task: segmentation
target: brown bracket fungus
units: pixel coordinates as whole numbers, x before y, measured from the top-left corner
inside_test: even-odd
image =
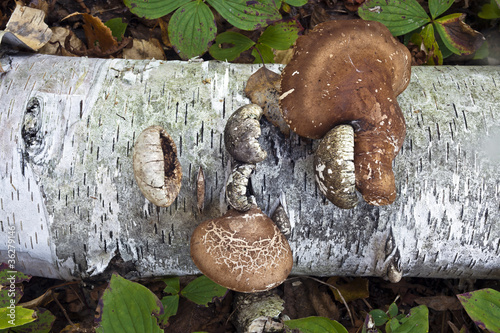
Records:
[[[262,149],[257,139],[260,137],[261,133],[260,125],[259,121],[262,116],[263,112],[262,108],[255,104],[248,104],[235,111],[229,118],[226,124],[224,132],[224,140],[225,146],[228,151],[236,160],[247,163],[257,163],[263,161],[267,156],[267,152]]]
[[[316,139],[321,138],[333,127],[340,124],[349,124],[354,127],[355,135],[354,157],[356,186],[368,203],[375,205],[384,205],[392,203],[396,197],[395,179],[392,169],[392,162],[402,146],[406,132],[404,117],[395,98],[410,84],[411,56],[406,47],[398,42],[384,25],[376,22],[360,20],[341,21],[330,21],[317,25],[308,35],[299,37],[296,43],[293,57],[282,73],[280,104],[282,113],[290,128],[301,136]]]
[[[244,213],[234,210],[230,210],[221,217],[205,221],[196,228],[191,238],[191,256],[193,261],[200,270],[204,274],[215,282],[229,289],[240,292],[257,292],[271,289],[281,284],[291,272],[293,261],[292,252],[286,239],[269,217],[264,214],[258,207],[254,206],[248,211]]]
[[[182,169],[177,157],[177,151],[175,143],[167,132],[161,126],[152,126],[147,128],[139,135],[134,146],[133,155],[133,168],[136,181],[143,195],[154,204],[161,207],[166,207],[172,204],[180,192],[182,175]]]

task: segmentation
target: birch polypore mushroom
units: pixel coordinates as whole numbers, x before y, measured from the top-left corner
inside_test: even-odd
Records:
[[[177,151],[175,143],[168,133],[161,126],[152,126],[147,128],[139,135],[134,146],[133,155],[133,165],[134,175],[139,188],[144,196],[155,205],[162,207],[166,207],[172,204],[180,192],[182,175],[182,169],[177,157]]]
[[[358,20],[330,21],[318,25],[306,35],[297,40],[293,57],[282,73],[280,104],[282,114],[290,128],[301,136],[316,139],[322,138],[330,129],[340,124],[351,124],[355,132],[354,156],[356,187],[368,203],[375,205],[384,205],[392,203],[396,197],[395,179],[392,169],[392,162],[402,146],[406,132],[404,118],[396,98],[406,88],[410,81],[411,59],[410,54],[406,47],[398,42],[384,25],[377,22]]]
[[[200,270],[204,274],[215,282],[227,288],[240,292],[255,292],[268,290],[281,284],[289,274],[293,265],[292,252],[286,239],[269,217],[264,214],[258,207],[254,206],[248,211],[243,213],[232,209],[221,217],[205,221],[196,228],[191,238],[191,256],[193,261]]]
[[[247,104],[249,105],[242,106],[231,115],[226,124],[224,132],[224,140],[225,146],[228,151],[236,160],[247,163],[257,163],[263,161],[267,156],[267,152],[262,149],[258,141],[261,134],[261,131],[259,121],[262,116],[263,112],[262,108],[255,104]]]

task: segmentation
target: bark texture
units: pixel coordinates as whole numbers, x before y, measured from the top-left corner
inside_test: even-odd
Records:
[[[0,231],[0,258],[6,258],[9,238],[15,239],[17,269],[35,275],[68,279],[98,275],[107,268],[112,258],[119,255],[128,265],[128,276],[179,275],[199,273],[188,255],[191,232],[204,220],[221,216],[227,209],[224,187],[233,163],[224,147],[223,132],[226,121],[233,111],[249,102],[243,92],[247,79],[259,66],[209,62],[200,63],[69,58],[35,55],[2,59],[2,67],[9,71],[0,75]],[[312,153],[318,143],[292,135],[288,138],[263,120],[260,142],[269,155],[258,167],[251,181],[258,205],[269,214],[281,196],[285,198],[292,231],[289,240],[294,256],[293,274],[386,276],[389,265],[401,267],[405,276],[469,278],[500,278],[500,155],[498,144],[500,137],[500,67],[414,67],[410,85],[398,99],[407,121],[407,137],[394,165],[398,194],[395,204],[384,207],[370,206],[362,202],[352,210],[339,209],[325,199],[315,185]],[[139,133],[151,124],[163,126],[175,141],[184,176],[179,196],[169,208],[157,208],[144,198],[134,180],[132,168],[132,147]],[[196,192],[198,167],[203,169],[205,180],[205,199],[203,212],[199,213]],[[283,66],[274,65],[269,68],[279,73]],[[9,226],[15,226],[15,233],[8,233]]]

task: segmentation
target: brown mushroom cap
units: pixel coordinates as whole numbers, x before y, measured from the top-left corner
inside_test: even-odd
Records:
[[[296,44],[294,56],[282,73],[280,104],[282,113],[287,123],[293,131],[302,136],[315,139],[323,137],[333,127],[340,124],[351,124],[355,130],[355,150],[356,186],[368,203],[381,205],[393,202],[396,197],[395,183],[392,168],[392,162],[402,146],[406,132],[404,119],[396,98],[409,84],[411,68],[411,56],[406,47],[395,40],[385,26],[377,22],[360,20],[330,21],[317,25],[308,35],[299,37]]]
[[[200,271],[215,282],[227,288],[240,292],[255,292],[268,290],[277,286],[283,282],[290,273],[293,263],[292,252],[286,239],[269,217],[264,214],[260,209],[255,206],[243,214],[235,210],[230,210],[220,218],[205,221],[196,228],[191,238],[191,255],[192,259]]]

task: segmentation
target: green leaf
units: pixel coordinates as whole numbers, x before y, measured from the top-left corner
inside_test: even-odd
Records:
[[[15,328],[11,329],[12,333],[29,333],[33,332],[40,333],[48,333],[51,331],[53,323],[55,322],[56,318],[49,310],[41,308],[37,308],[36,311],[37,319],[34,321]]]
[[[290,48],[296,40],[300,31],[300,26],[297,21],[293,20],[283,22],[279,22],[269,26],[263,33],[258,40],[258,43],[264,44],[272,48],[279,50],[286,50]]]
[[[392,318],[397,316],[398,312],[398,308],[396,304],[394,303],[393,303],[389,306],[388,313],[389,317],[391,317]]]
[[[264,3],[254,0],[207,0],[208,3],[233,26],[243,30],[255,30],[268,25],[275,21],[280,20],[281,16],[273,3]]]
[[[449,9],[454,2],[454,0],[429,0],[429,9],[432,19],[434,19],[445,12],[445,11]]]
[[[129,8],[131,12],[141,17],[149,19],[155,19],[166,15],[170,13],[185,4],[192,0],[123,0],[125,5]]]
[[[500,332],[500,321],[497,319],[500,318],[500,292],[489,288],[488,288],[458,295],[457,296],[465,310],[474,322],[482,329],[486,329],[492,332]]]
[[[387,323],[385,327],[387,333],[395,333],[399,326],[401,325],[398,319],[394,318],[391,318]]]
[[[111,31],[113,36],[118,40],[116,41],[120,41],[122,40],[126,30],[128,24],[123,22],[121,18],[114,18],[105,22],[104,25],[108,27]]]
[[[385,25],[391,32],[395,36],[403,35],[416,29],[431,21],[427,14],[420,4],[415,0],[368,0],[358,10],[358,14],[362,19],[377,21]]]
[[[196,0],[188,3],[177,9],[170,19],[168,32],[170,41],[179,54],[182,59],[186,60],[201,55],[207,51],[211,42],[216,36],[217,30],[215,20],[212,12],[208,6],[200,0]]]
[[[225,61],[232,61],[238,57],[241,53],[247,50],[253,46],[255,42],[240,33],[229,31],[218,34],[213,45],[210,47],[209,52],[215,59]],[[229,44],[233,46],[226,47],[222,44]]]
[[[164,283],[165,281],[166,286],[163,291],[166,293],[174,295],[178,294],[180,290],[180,281],[178,277],[168,277],[163,279]]]
[[[12,283],[17,284],[23,282],[28,282],[31,278],[31,276],[15,270],[9,268],[8,264],[4,263],[3,263],[1,264],[0,265],[0,284],[6,286],[10,286]]]
[[[468,55],[474,53],[481,45],[484,41],[484,37],[478,32],[474,30],[464,22],[465,14],[457,13],[440,18],[434,21],[434,26],[445,46],[454,53],[462,55]]]
[[[255,48],[252,51],[251,55],[255,58],[254,63],[263,63],[261,62],[268,63],[274,63],[274,54],[272,50],[269,46],[261,44],[257,44]]]
[[[376,309],[369,312],[369,313],[372,317],[374,321],[375,325],[375,326],[379,326],[385,324],[389,318],[389,317],[384,311],[379,309]]]
[[[342,325],[336,321],[323,317],[312,316],[304,318],[284,321],[285,326],[290,329],[297,329],[304,333],[322,333],[326,332],[331,333],[348,333],[347,329]]]
[[[428,309],[425,305],[421,305],[411,309],[408,315],[400,319],[401,325],[396,328],[391,328],[393,333],[426,333],[429,331],[428,314]]]
[[[163,306],[164,310],[164,314],[160,316],[161,323],[164,325],[168,322],[169,318],[177,313],[178,309],[179,301],[179,296],[177,293],[176,295],[166,296],[161,299],[161,302]]]
[[[12,301],[10,300],[14,300],[15,304],[17,304],[23,295],[23,291],[20,285],[14,285],[14,287],[10,286],[4,289],[0,289],[0,308],[6,307],[10,305]]]
[[[481,9],[481,10],[478,14],[479,17],[483,19],[493,19],[500,18],[500,6],[499,1],[491,0],[489,4],[484,4]]]
[[[99,316],[97,319],[99,326],[95,331],[99,333],[123,333],[164,332],[158,325],[158,316],[163,313],[163,307],[159,299],[148,289],[142,285],[125,279],[114,272],[109,283],[99,302],[98,309]]]
[[[433,24],[429,24],[420,32],[419,36],[421,36],[421,41],[426,49],[429,56],[428,58],[427,65],[443,65],[443,56],[440,48],[436,40],[434,33]],[[419,45],[421,44],[416,44]]]
[[[5,329],[9,328],[16,327],[32,322],[36,319],[36,315],[34,310],[24,308],[20,306],[14,306],[12,307],[8,307],[0,308],[0,329]]]
[[[284,2],[292,6],[296,7],[300,7],[306,4],[307,4],[308,0],[285,0]]]
[[[210,279],[203,275],[197,278],[191,282],[181,291],[181,295],[185,297],[198,305],[202,305],[206,306],[216,298],[222,297],[227,293],[227,289],[221,286],[210,280]]]

